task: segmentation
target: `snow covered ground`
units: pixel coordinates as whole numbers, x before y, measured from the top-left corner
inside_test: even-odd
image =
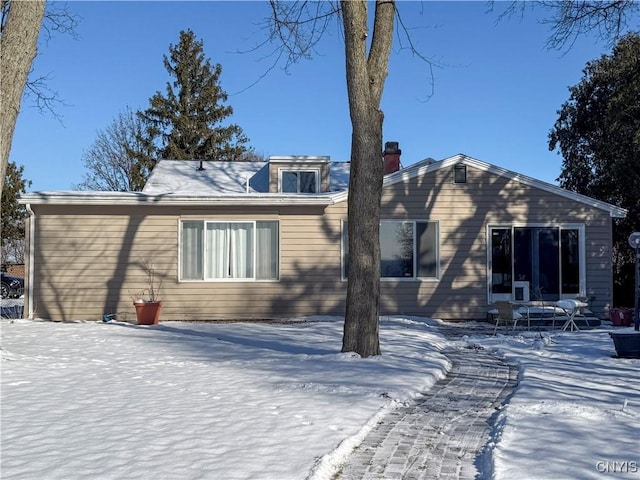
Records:
[[[3,479],[265,479],[270,480],[329,479],[352,448],[387,410],[411,398],[445,375],[449,362],[440,352],[446,345],[480,345],[521,364],[521,383],[495,425],[491,454],[495,479],[640,478],[640,360],[611,358],[616,353],[606,328],[590,331],[544,334],[526,332],[516,335],[491,337],[480,332],[453,340],[445,339],[436,320],[390,316],[381,321],[382,356],[366,359],[341,352],[342,319],[314,318],[302,323],[262,324],[240,323],[221,324],[169,322],[147,327],[115,322],[56,323],[43,321],[2,320],[1,475]]]

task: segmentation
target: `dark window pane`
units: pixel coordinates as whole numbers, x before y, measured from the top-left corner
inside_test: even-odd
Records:
[[[523,227],[514,228],[514,269],[516,281],[526,281],[530,283],[532,298],[538,300],[558,300],[560,295],[559,282],[559,229],[555,227],[551,228]]]
[[[561,251],[562,267],[561,271],[562,283],[562,294],[579,294],[579,230],[561,230]]]
[[[391,277],[395,278],[402,277],[413,277],[413,223],[405,222],[382,222],[380,226],[381,268],[381,277]]]
[[[418,254],[417,263],[417,276],[421,277],[436,278],[438,273],[437,266],[437,222],[416,222],[417,249]]]
[[[492,293],[511,293],[512,289],[512,265],[511,242],[511,229],[493,229],[491,232],[492,283]]]
[[[516,281],[526,281],[532,284],[533,282],[532,267],[533,251],[532,253],[532,228],[514,228],[514,256],[513,260],[514,264],[514,273]]]
[[[285,171],[282,174],[282,193],[298,193],[298,177],[297,172]]]
[[[316,172],[312,172],[300,171],[299,174],[300,188],[299,193],[316,193]]]
[[[437,249],[438,235],[436,222],[403,222],[383,221],[380,225],[381,271],[381,278],[416,278],[414,271],[417,265],[418,276],[425,278],[436,278],[438,273],[438,253]],[[348,223],[344,221],[341,235],[342,249],[342,269],[343,279],[348,277],[349,256],[348,247]],[[417,245],[414,247],[414,224],[417,234]],[[414,255],[414,248],[417,248],[418,256]]]
[[[454,166],[454,183],[466,183],[467,181],[467,166],[462,164],[458,164]]]
[[[535,229],[537,234],[538,255],[537,264],[534,270],[534,287],[537,273],[537,284],[540,288],[542,294],[542,298],[546,300],[555,300],[559,299],[560,289],[560,261],[559,238],[559,228],[543,228],[539,229]]]
[[[579,294],[580,268],[579,230],[575,229],[562,230],[558,227],[514,227],[513,232],[513,265],[515,281],[524,281],[529,283],[531,290],[530,295],[532,299],[549,301],[558,300],[562,294]],[[506,255],[509,229],[493,229],[491,233],[492,237],[492,293],[511,293],[511,281],[506,282],[511,261],[511,255]]]

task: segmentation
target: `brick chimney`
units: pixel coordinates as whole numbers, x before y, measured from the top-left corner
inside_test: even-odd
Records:
[[[399,148],[399,142],[386,142],[384,151],[383,160],[384,175],[396,172],[400,169],[400,159],[401,151]]]

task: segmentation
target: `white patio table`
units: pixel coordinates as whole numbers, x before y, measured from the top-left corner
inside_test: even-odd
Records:
[[[564,299],[556,302],[556,306],[563,310],[568,317],[560,330],[565,331],[570,328],[571,331],[578,331],[580,330],[578,326],[575,321],[575,316],[584,316],[584,308],[588,307],[588,303],[573,299]]]

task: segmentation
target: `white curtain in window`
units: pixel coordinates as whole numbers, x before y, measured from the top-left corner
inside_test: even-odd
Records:
[[[245,223],[229,223],[229,278],[249,278],[253,277],[253,224]]]
[[[278,265],[279,245],[278,222],[271,221],[245,222],[197,222],[183,222],[182,245],[182,279],[242,279],[247,278],[278,279]]]
[[[203,222],[184,222],[182,226],[182,239],[181,276],[183,279],[196,280],[201,280],[203,277],[202,267],[203,257]]]
[[[278,223],[269,221],[267,222],[256,222],[256,278],[259,279],[274,279],[278,278]]]
[[[206,245],[205,274],[206,278],[227,278],[229,275],[229,245],[230,241],[228,227],[228,223],[207,223],[206,237],[205,241]]]

